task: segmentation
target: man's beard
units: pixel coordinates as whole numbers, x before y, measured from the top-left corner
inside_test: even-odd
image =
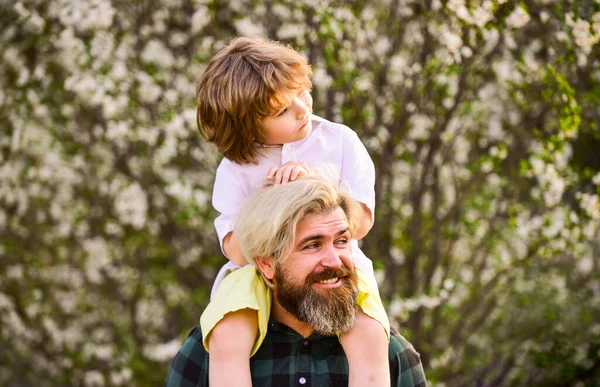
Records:
[[[277,299],[281,306],[300,321],[308,324],[321,334],[329,335],[348,332],[354,325],[356,316],[356,299],[358,295],[358,280],[355,272],[350,272],[347,268],[328,269],[319,273],[311,273],[306,279],[305,284],[297,285],[290,274],[278,263],[274,279]],[[336,278],[341,278],[342,284],[336,288],[315,290],[312,285],[321,280]]]

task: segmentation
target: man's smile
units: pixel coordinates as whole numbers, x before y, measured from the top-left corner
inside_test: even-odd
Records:
[[[341,286],[350,274],[350,270],[342,266],[343,267],[325,269],[324,271],[318,272],[314,272],[306,278],[306,285],[310,286],[314,286],[318,288],[328,288],[332,289]]]
[[[340,285],[343,279],[344,278],[334,277],[333,278],[316,281],[317,284],[322,285],[324,285],[320,287],[324,287],[331,288],[336,287]]]

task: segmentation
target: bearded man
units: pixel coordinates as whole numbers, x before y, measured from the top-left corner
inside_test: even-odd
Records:
[[[348,361],[340,342],[355,324],[359,286],[352,257],[350,240],[357,226],[360,205],[322,178],[312,176],[299,179],[293,182],[265,188],[246,199],[239,213],[235,229],[244,255],[251,260],[259,274],[255,285],[270,293],[270,305],[259,306],[271,311],[269,319],[265,321],[266,337],[250,361],[253,386],[348,386],[349,370]],[[191,333],[174,360],[166,382],[167,386],[208,386],[209,355],[203,344],[201,331],[198,326]],[[394,331],[390,338],[389,353],[390,380],[392,386],[426,386],[426,381],[418,352],[400,335]],[[223,281],[235,281],[236,271]]]

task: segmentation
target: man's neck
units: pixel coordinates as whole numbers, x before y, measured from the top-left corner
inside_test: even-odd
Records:
[[[273,293],[273,297],[271,311],[271,315],[273,318],[289,327],[305,338],[309,337],[314,331],[314,328],[308,324],[300,321],[279,304],[276,299],[276,297]]]

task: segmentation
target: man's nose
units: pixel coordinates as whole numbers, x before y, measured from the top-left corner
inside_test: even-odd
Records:
[[[333,245],[331,245],[322,250],[323,255],[321,261],[321,265],[325,267],[333,268],[337,268],[342,266],[342,261],[341,261],[339,253]]]

